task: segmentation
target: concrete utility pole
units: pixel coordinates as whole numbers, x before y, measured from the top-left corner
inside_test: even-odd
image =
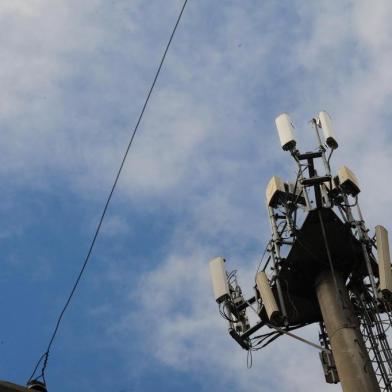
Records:
[[[33,381],[29,382],[27,387],[18,385],[8,382],[4,381],[0,381],[0,392],[47,392],[47,390],[45,384],[41,382],[35,380],[31,380]]]
[[[210,267],[214,293],[221,314],[229,323],[229,334],[245,350],[260,350],[284,334],[322,350],[319,355],[327,384],[340,382],[344,392],[392,392],[392,351],[389,341],[392,328],[392,272],[387,229],[376,225],[374,237],[366,226],[359,206],[358,197],[361,190],[356,176],[345,166],[340,167],[336,174],[332,174],[330,160],[338,145],[329,115],[324,111],[310,121],[316,133],[317,150],[300,153],[294,135],[294,127],[288,115],[284,113],[276,118],[276,125],[282,149],[290,153],[297,167],[297,175],[294,181],[285,181],[278,176],[273,176],[269,182],[266,191],[266,201],[272,233],[255,276],[255,296],[245,300],[235,270],[227,274],[224,257],[218,257],[210,261]],[[295,335],[292,331],[316,322],[320,325],[319,345]],[[251,326],[247,314],[249,310],[256,312],[260,321]],[[269,329],[264,333],[258,331],[264,327]]]
[[[21,386],[11,383],[3,381],[0,381],[0,392],[31,392],[31,390],[29,390],[25,387]]]
[[[331,346],[337,369],[342,386],[344,392],[379,392],[380,390],[360,329],[359,323],[352,306],[348,293],[340,273],[335,274],[335,279],[331,272],[326,271],[319,276],[316,283],[316,288],[317,296],[325,325],[330,341]]]

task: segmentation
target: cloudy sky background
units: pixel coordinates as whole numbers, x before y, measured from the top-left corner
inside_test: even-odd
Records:
[[[273,119],[283,110],[291,114],[301,148],[312,149],[315,141],[308,121],[322,108],[330,112],[341,144],[334,157],[334,169],[345,163],[356,172],[362,186],[361,202],[368,225],[383,224],[390,227],[392,188],[389,182],[392,154],[390,101],[392,97],[392,3],[388,1],[224,1],[190,0],[120,180],[90,264],[60,330],[47,369],[48,387],[58,392],[107,390],[114,391],[248,391],[338,391],[339,387],[325,384],[317,351],[285,337],[255,355],[253,369],[246,369],[246,353],[226,334],[226,323],[219,316],[209,283],[208,262],[215,255],[225,255],[230,269],[238,269],[241,286],[250,295],[253,274],[269,233],[264,197],[265,185],[273,173],[291,179],[295,172],[290,157],[280,150]],[[178,0],[1,0],[0,5],[0,223],[1,274],[0,378],[22,383],[29,377],[35,362],[44,351],[56,319],[83,260],[125,148],[182,2]],[[302,333],[316,342],[317,329],[309,328]]]

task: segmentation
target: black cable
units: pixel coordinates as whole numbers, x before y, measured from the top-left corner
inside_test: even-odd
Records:
[[[334,283],[337,296],[339,296],[340,292],[336,276],[333,262],[329,245],[326,231],[324,221],[323,219],[321,210],[318,210],[318,214],[322,233],[324,243],[326,250],[329,265]]]
[[[334,150],[335,149],[331,149],[331,151],[328,157],[327,162],[329,166],[330,164],[330,160],[333,154]]]
[[[261,265],[266,253],[267,252],[270,245],[271,241],[269,241],[266,246],[264,250],[258,265],[257,269],[256,274],[259,272]]]
[[[237,316],[230,312],[230,310],[228,307],[228,305],[225,301],[225,303],[219,305],[219,312],[222,317],[226,320],[232,323],[239,322],[239,320]],[[230,313],[229,314],[226,312],[226,308],[228,308],[228,310]],[[231,318],[230,315],[231,314],[234,318]]]
[[[261,338],[255,339],[257,338],[252,339],[252,351],[257,351],[263,348],[265,346],[261,345],[267,340],[276,335],[280,336],[283,335],[279,332],[274,331],[264,335],[265,336],[261,336]]]
[[[27,383],[27,384],[31,381],[35,374],[40,364],[44,358],[46,359],[48,355],[46,351],[40,358],[35,367],[32,374],[29,379]],[[40,379],[42,377],[44,380],[44,376],[41,371]]]
[[[160,73],[174,36],[188,1],[189,0],[185,0],[183,4],[167,44],[154,78],[135,126],[121,163],[105,205],[98,224],[87,254],[81,269],[68,298],[58,318],[46,351],[39,360],[28,382],[32,380],[42,360],[44,359],[44,363],[39,378],[45,379],[45,372],[51,347],[56,336],[64,314],[68,307],[86,267],[89,260],[104,219],[115,189],[122,171],[129,152],[138,129]]]
[[[264,343],[259,347],[257,349],[259,350],[263,348],[264,348],[277,339],[281,336],[282,336],[282,333],[276,333],[275,335],[270,338]]]

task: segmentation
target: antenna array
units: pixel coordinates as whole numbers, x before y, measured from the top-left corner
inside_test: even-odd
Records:
[[[362,215],[358,199],[360,185],[354,173],[344,165],[334,175],[331,170],[330,159],[338,144],[330,117],[324,110],[311,120],[317,140],[317,148],[313,151],[302,153],[298,150],[294,132],[294,126],[286,112],[276,118],[276,125],[282,149],[289,152],[295,163],[297,173],[294,182],[287,182],[278,176],[273,176],[267,185],[266,200],[272,235],[255,278],[254,296],[248,299],[244,298],[235,272],[227,273],[224,258],[214,258],[210,263],[212,281],[216,300],[221,314],[229,323],[229,333],[244,350],[259,350],[285,334],[304,340],[290,332],[313,323],[319,323],[320,357],[327,383],[341,382],[344,391],[392,391],[392,353],[389,342],[392,318],[392,274],[387,230],[381,226],[376,226],[374,235],[370,235]],[[256,312],[259,320],[255,325],[250,325],[247,314],[249,310]],[[269,332],[260,335],[261,328],[268,328]]]

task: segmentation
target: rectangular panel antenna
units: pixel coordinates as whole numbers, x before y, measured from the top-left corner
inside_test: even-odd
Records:
[[[278,307],[273,293],[267,277],[266,273],[262,271],[257,273],[256,278],[256,283],[257,287],[268,317],[273,324],[280,316],[279,308]]]
[[[356,176],[355,175],[348,167],[344,166],[341,166],[338,172],[338,176],[339,184],[345,193],[350,194],[355,197],[360,191],[359,183]]]
[[[223,257],[217,257],[210,261],[209,265],[215,299],[219,303],[223,302],[227,298],[228,298],[230,294],[229,288],[226,271],[224,265],[225,261]]]
[[[273,176],[270,180],[267,186],[266,193],[266,195],[267,205],[271,207],[276,207],[278,203],[279,199],[280,196],[285,193],[285,189],[283,180],[278,176]]]
[[[379,225],[375,227],[376,236],[377,250],[379,270],[379,278],[380,276],[379,288],[383,296],[388,298],[392,298],[392,275],[390,255],[388,235],[387,230],[383,226]]]

